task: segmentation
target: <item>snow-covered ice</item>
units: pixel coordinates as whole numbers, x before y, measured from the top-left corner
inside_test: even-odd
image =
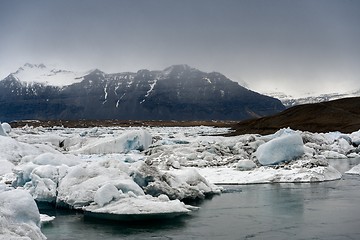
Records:
[[[150,134],[145,130],[138,130],[134,131],[130,131],[123,134],[117,137],[106,137],[103,139],[98,139],[90,143],[75,151],[73,153],[90,154],[97,154],[120,153],[126,153],[132,150],[137,150],[142,151],[147,149],[152,142],[152,138]]]
[[[165,195],[161,195],[158,197],[154,197],[147,195],[145,196],[121,196],[116,200],[105,206],[91,205],[84,208],[85,212],[85,216],[114,220],[123,220],[127,221],[132,220],[140,220],[158,218],[170,218],[189,213],[197,208],[187,205],[182,202],[178,200],[171,200]]]
[[[41,232],[40,227],[40,214],[35,202],[32,197],[27,191],[18,189],[12,190],[0,190],[0,239],[30,239],[34,240],[47,239]]]
[[[7,134],[2,125],[1,123],[0,125],[0,136],[7,136]]]
[[[360,175],[360,164],[358,165],[357,165],[352,168],[348,171],[345,173],[350,174]]]
[[[342,177],[341,173],[334,168],[330,166],[326,167],[322,166],[311,168],[302,167],[300,164],[287,168],[283,168],[277,169],[269,167],[263,167],[257,168],[251,171],[239,171],[233,168],[224,167],[214,168],[205,168],[199,169],[199,173],[211,182],[218,184],[246,184],[269,183],[276,183],[297,182],[295,183],[319,182],[335,180],[339,179]]]
[[[58,207],[82,209],[91,215],[104,218],[119,218],[128,216],[169,217],[187,213],[195,209],[182,203],[183,199],[203,199],[209,195],[221,193],[221,189],[213,184],[242,184],[286,182],[317,182],[334,180],[342,178],[341,173],[329,164],[329,159],[359,157],[360,131],[349,134],[335,133],[313,133],[282,129],[274,134],[264,136],[253,134],[229,137],[217,136],[229,129],[202,127],[132,127],[124,128],[120,127],[81,129],[58,127],[46,128],[40,127],[36,128],[28,127],[3,130],[4,134],[0,136],[0,193],[7,195],[15,187],[33,201],[52,203]],[[36,216],[31,227],[32,231],[41,239],[43,237],[39,229],[40,220]],[[346,173],[360,174],[358,165]],[[19,225],[25,232],[28,225]],[[4,226],[9,223],[1,219]],[[11,228],[3,234],[10,234]],[[6,210],[0,206],[1,213]]]
[[[241,171],[247,171],[252,170],[258,166],[253,162],[255,161],[250,160],[242,159],[244,160],[239,160],[237,164],[236,163],[236,168]]]
[[[9,134],[11,132],[11,128],[10,124],[9,124],[5,122],[1,123],[2,130],[7,134]]]
[[[55,219],[55,216],[50,216],[46,214],[40,214],[40,218],[41,226],[42,226],[51,222]]]

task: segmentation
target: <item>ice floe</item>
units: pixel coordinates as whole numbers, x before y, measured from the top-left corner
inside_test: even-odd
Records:
[[[34,240],[47,239],[42,233],[40,229],[40,214],[35,202],[32,197],[27,191],[18,189],[0,190],[0,239],[30,239]]]
[[[0,134],[0,199],[4,204],[21,195],[29,206],[33,206],[34,201],[50,203],[57,207],[84,210],[87,216],[116,220],[172,217],[188,213],[196,209],[181,202],[186,200],[203,199],[213,194],[219,194],[222,189],[213,184],[241,184],[295,182],[319,182],[340,179],[343,175],[328,162],[332,159],[360,158],[360,131],[349,134],[336,133],[314,133],[297,131],[287,128],[270,135],[249,134],[231,137],[215,136],[229,130],[207,127],[184,127],[122,128],[118,127],[83,129],[68,129],[63,127],[39,128],[25,127],[8,130],[3,123]],[[19,231],[13,226],[1,229],[6,237],[14,231],[18,234],[33,234],[35,240],[44,238],[39,229],[40,221],[36,208],[30,207],[28,216],[34,216],[31,221],[20,219],[17,212],[9,205],[0,206],[1,226],[8,226],[10,222],[1,218],[4,214],[14,215],[12,221],[19,221]],[[359,174],[359,165],[346,173]]]
[[[360,175],[360,164],[358,165],[357,165],[353,167],[348,171],[345,173],[350,174]]]
[[[75,151],[73,153],[90,154],[98,154],[121,153],[126,153],[132,150],[137,150],[142,151],[147,149],[152,142],[152,136],[145,130],[139,130],[135,131],[130,131],[123,134],[117,137],[109,137],[105,138],[97,139],[93,142],[90,143]]]
[[[153,197],[148,195],[144,196],[121,196],[116,200],[105,206],[99,206],[95,204],[84,208],[85,212],[85,216],[90,217],[112,220],[121,220],[123,221],[140,220],[163,218],[170,218],[190,213],[192,211],[198,209],[195,207],[189,206],[178,200],[171,200],[165,195],[161,195],[158,197]]]

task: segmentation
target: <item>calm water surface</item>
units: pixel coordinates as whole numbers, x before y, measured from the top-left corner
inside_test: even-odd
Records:
[[[49,210],[45,212],[51,215],[56,215],[56,220],[42,228],[44,234],[50,239],[161,239],[295,239],[360,239],[360,176],[344,175],[343,180],[322,183],[304,184],[268,184],[225,187],[226,191],[221,195],[205,201],[200,204],[201,209],[185,217],[164,221],[154,221],[150,223],[126,224],[98,221],[91,221],[84,219],[81,213],[74,214],[70,212]],[[351,160],[334,160],[330,163],[336,167],[342,172],[349,170],[351,166],[360,162],[360,158]]]

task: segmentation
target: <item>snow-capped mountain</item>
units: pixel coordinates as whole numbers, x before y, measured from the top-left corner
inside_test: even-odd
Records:
[[[74,83],[82,81],[82,77],[86,73],[78,73],[70,71],[53,68],[48,67],[43,64],[34,64],[26,63],[15,72],[11,74],[16,79],[23,83],[31,84],[36,83],[45,84],[53,86],[63,86],[70,85]]]
[[[344,98],[356,97],[360,97],[360,90],[356,90],[358,91],[354,91],[342,93],[333,93],[317,95],[310,95],[296,98],[290,95],[286,95],[286,94],[281,92],[263,93],[265,95],[273,97],[278,99],[282,102],[284,106],[288,108],[294,106],[304,104],[316,103],[334,100]]]
[[[53,71],[54,75],[44,74],[47,68],[43,65],[29,65],[29,69],[36,68],[32,72],[40,73],[41,77],[25,75],[25,68],[10,75],[0,82],[0,120],[29,119],[126,119],[149,120],[239,120],[268,115],[282,111],[284,107],[279,100],[249,90],[232,81],[221,74],[216,72],[206,73],[186,65],[175,65],[159,71],[140,70],[136,73],[128,72],[123,73],[107,74],[97,69],[82,76],[64,71],[59,72]],[[72,76],[60,84],[48,79],[55,79],[60,76]]]

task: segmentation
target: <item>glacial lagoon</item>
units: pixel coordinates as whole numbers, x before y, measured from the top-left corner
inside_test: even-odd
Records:
[[[57,216],[54,221],[42,227],[42,231],[50,240],[55,239],[179,239],[302,239],[360,239],[360,210],[359,206],[360,192],[360,176],[344,174],[341,180],[328,182],[314,183],[294,183],[224,186],[224,192],[220,195],[215,196],[198,204],[201,209],[186,216],[164,221],[130,223],[108,222],[100,220],[94,220],[84,219],[83,214],[59,210],[42,210],[42,212]],[[338,159],[329,162],[342,173],[348,170],[353,166],[360,163],[360,159]]]

